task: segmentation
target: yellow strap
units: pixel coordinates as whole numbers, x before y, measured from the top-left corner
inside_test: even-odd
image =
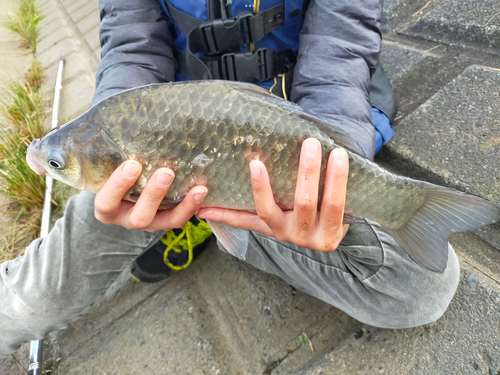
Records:
[[[282,75],[278,75],[282,78],[282,89],[283,97],[286,101],[287,99],[286,89],[285,82],[285,74],[280,74]]]
[[[277,80],[275,76],[274,78],[274,82],[273,86],[269,89],[269,92],[273,93],[272,92],[272,91],[277,84]]]

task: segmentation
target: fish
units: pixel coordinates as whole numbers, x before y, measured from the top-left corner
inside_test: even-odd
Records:
[[[368,159],[356,141],[336,124],[322,120],[304,111],[300,106],[275,96],[255,84],[211,80],[146,85],[121,92],[102,100],[80,116],[47,133],[42,139],[33,140],[28,149],[27,162],[35,172],[46,174],[73,187],[97,193],[117,167],[127,160],[136,160],[143,166],[142,174],[124,199],[136,202],[149,178],[160,167],[171,168],[176,176],[162,203],[162,207],[170,208],[180,203],[190,189],[197,185],[205,185],[209,191],[202,206],[255,211],[253,191],[250,177],[249,162],[256,159],[262,161],[267,169],[276,203],[282,210],[292,210],[302,142],[309,137],[319,140],[322,150],[322,171],[319,186],[319,197],[323,194],[327,157],[334,148],[342,147],[348,152],[349,166],[344,222],[355,223],[369,219],[383,227],[416,263],[434,272],[445,272],[448,256],[448,233],[470,230],[498,221],[500,217],[500,208],[482,197],[394,174]],[[229,252],[244,260],[249,232],[210,221],[213,231]]]

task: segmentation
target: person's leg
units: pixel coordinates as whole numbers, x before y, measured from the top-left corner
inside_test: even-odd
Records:
[[[361,322],[375,326],[389,328],[407,328],[432,323],[444,313],[452,298],[458,285],[460,270],[456,255],[450,245],[448,264],[445,272],[441,274],[432,272],[418,265],[396,244],[394,240],[375,223],[351,225],[347,234],[337,249],[329,253],[310,250],[253,232],[250,233],[250,243],[245,260],[259,269],[277,275],[296,288],[314,296],[344,311]]]
[[[15,351],[23,343],[31,340],[43,338],[48,332],[64,328],[83,314],[110,285],[118,274],[131,263],[136,256],[157,242],[164,232],[149,233],[141,230],[128,230],[118,226],[105,225],[96,220],[94,214],[94,194],[84,192],[70,199],[66,208],[64,217],[58,221],[47,238],[34,241],[27,249],[24,256],[0,265],[0,358]]]

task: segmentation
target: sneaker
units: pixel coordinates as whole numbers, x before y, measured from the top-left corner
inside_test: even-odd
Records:
[[[131,275],[134,280],[141,282],[153,283],[166,279],[173,271],[178,271],[188,267],[191,263],[204,249],[209,241],[205,241],[212,235],[212,231],[206,222],[193,216],[181,229],[175,229],[168,232],[152,247],[144,252],[133,261],[131,265]]]

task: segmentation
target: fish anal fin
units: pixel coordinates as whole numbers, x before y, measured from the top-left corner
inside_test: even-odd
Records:
[[[247,230],[233,227],[224,223],[210,220],[206,220],[212,230],[214,234],[223,246],[229,253],[237,258],[244,260],[248,248],[249,238],[249,231]]]
[[[344,214],[343,219],[343,224],[366,224],[366,220],[365,219],[349,215]]]

